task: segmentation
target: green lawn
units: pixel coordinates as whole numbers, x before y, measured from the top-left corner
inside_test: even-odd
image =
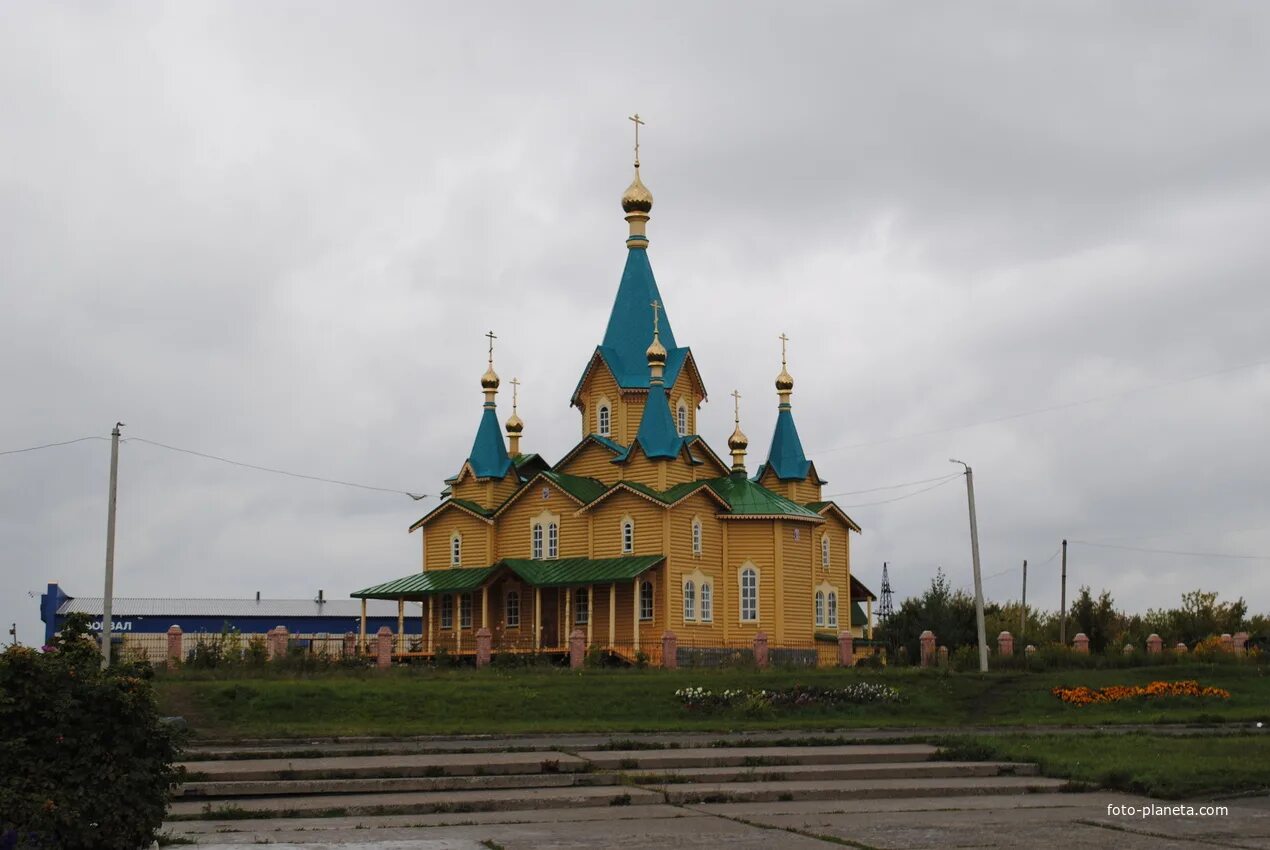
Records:
[[[287,678],[277,676],[200,678],[196,673],[157,676],[156,685],[163,712],[185,716],[195,736],[225,738],[591,731],[734,730],[768,728],[898,727],[988,725],[1229,722],[1261,720],[1270,725],[1270,677],[1263,666],[1197,664],[1115,670],[1078,670],[1031,673],[952,674],[911,669],[864,670],[570,670],[552,668],[516,670],[448,670],[402,669],[385,672],[335,673]],[[673,691],[683,687],[758,689],[801,684],[832,686],[860,681],[883,682],[901,691],[902,703],[835,709],[789,709],[749,715],[738,710],[712,714],[693,714],[682,709]],[[1063,704],[1049,693],[1057,685],[1143,684],[1158,678],[1191,679],[1230,690],[1231,700],[1176,699],[1078,707]]]
[[[1096,784],[1103,787],[1166,798],[1179,798],[1270,790],[1270,729],[1261,734],[1239,734],[1169,735],[1140,732],[1027,735],[1013,734],[966,736],[939,740],[948,750],[945,757],[955,759],[989,760],[996,759],[1037,762],[1045,775]]]

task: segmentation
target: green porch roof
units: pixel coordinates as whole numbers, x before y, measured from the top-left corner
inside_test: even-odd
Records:
[[[607,485],[595,479],[571,475],[548,470],[544,470],[539,474],[584,504],[588,504],[608,489]]]
[[[507,559],[501,562],[532,586],[549,588],[574,586],[632,580],[664,560],[664,555],[629,556],[605,559],[569,558],[548,560]]]
[[[852,612],[851,617],[851,622],[852,626],[860,625],[867,628],[868,624],[868,620],[864,611],[858,602],[853,601],[851,608]]]
[[[421,597],[442,593],[464,593],[478,589],[496,569],[498,565],[481,568],[458,568],[439,570],[430,570],[412,574],[392,581],[366,588],[350,594],[352,598],[375,599],[391,599]]]
[[[730,509],[725,516],[778,516],[823,522],[823,518],[813,511],[771,491],[741,474],[708,480],[709,487],[730,505]]]

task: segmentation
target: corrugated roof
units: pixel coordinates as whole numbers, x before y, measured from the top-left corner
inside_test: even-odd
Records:
[[[423,571],[354,592],[349,595],[355,598],[392,599],[411,596],[426,596],[441,593],[462,593],[476,590],[497,569],[496,565],[482,568],[459,568]]]
[[[319,605],[315,600],[297,599],[233,599],[199,598],[188,599],[115,597],[112,601],[112,617],[178,616],[195,617],[326,617],[338,618],[360,617],[362,603],[347,599],[330,599]],[[103,612],[103,599],[99,597],[75,597],[66,600],[58,609],[57,614],[82,613],[100,617]],[[368,603],[368,616],[396,616],[396,604]]]
[[[632,580],[663,560],[665,555],[629,556],[605,559],[569,558],[550,560],[507,559],[502,562],[529,584],[536,587],[564,587]]]
[[[710,480],[708,485],[730,505],[730,510],[723,516],[784,517],[822,522],[823,518],[815,512],[771,491],[739,474]]]

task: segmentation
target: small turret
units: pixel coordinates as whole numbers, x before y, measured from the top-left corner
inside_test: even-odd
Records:
[[[734,418],[735,428],[728,440],[728,446],[732,455],[732,465],[731,470],[732,474],[744,477],[746,473],[744,460],[748,446],[748,438],[741,429],[739,425],[739,400],[741,396],[738,390],[734,390],[732,394],[734,401]]]
[[[511,381],[513,388],[513,412],[505,424],[509,445],[509,453],[513,459],[520,454],[520,437],[524,427],[523,421],[518,415],[518,389],[520,382],[515,376]]]

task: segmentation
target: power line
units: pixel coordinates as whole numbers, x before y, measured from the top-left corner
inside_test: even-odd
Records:
[[[1210,372],[1169,381],[1146,385],[1117,393],[1108,394],[1001,416],[959,425],[892,436],[876,440],[817,450],[812,453],[822,455],[836,452],[881,445],[908,439],[930,436],[1064,410],[1095,403],[1119,399],[1142,393],[1205,379],[1228,373],[1270,364],[1270,358],[1229,367]]]
[[[945,485],[951,481],[962,477],[963,473],[953,473],[953,474],[928,487],[904,495],[889,499],[876,502],[842,506],[843,509],[864,507],[887,504],[903,500],[929,491]]]
[[[401,490],[374,486],[294,472],[276,468],[262,466],[234,460],[193,450],[177,447],[134,436],[126,438],[125,442],[138,442],[172,451],[191,455],[240,467],[301,479],[333,484],[366,490],[406,495],[417,501],[428,496],[430,494],[419,494]]]
[[[922,480],[889,485],[854,491],[841,492],[827,495],[826,498],[832,498],[850,495],[854,495],[874,492],[924,484],[937,481],[942,481],[950,477],[956,477],[962,473],[953,473],[950,475],[941,476]]]
[[[51,443],[19,449],[3,451],[0,455],[10,455],[69,445],[90,440],[104,440],[109,438],[103,436],[93,435],[66,441]]]
[[[1071,540],[1072,543],[1096,547],[1157,554],[1166,554],[1183,556],[1249,560],[1270,560],[1270,555],[1256,555],[1221,553],[1199,552],[1157,549],[1127,546],[1078,540]]]

